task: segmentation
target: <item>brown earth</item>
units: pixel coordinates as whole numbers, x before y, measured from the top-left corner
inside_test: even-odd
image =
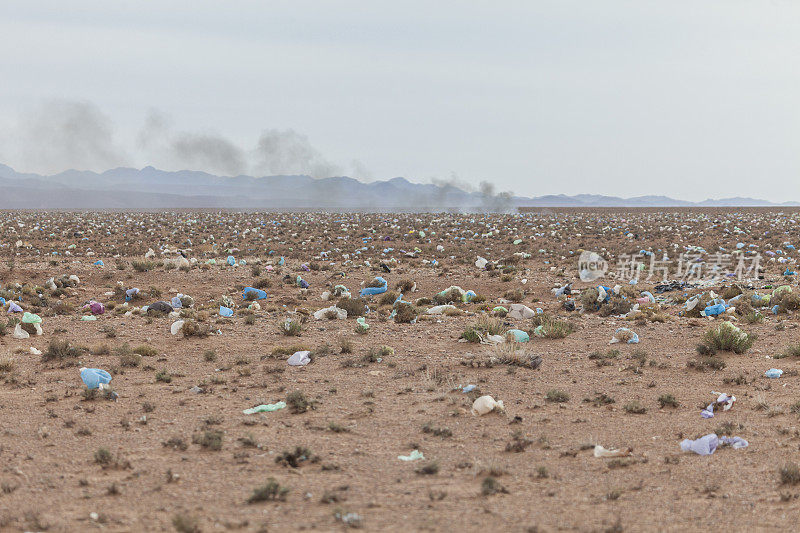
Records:
[[[44,335],[22,340],[0,335],[0,524],[3,530],[211,531],[216,530],[273,531],[317,530],[556,531],[794,530],[800,518],[800,484],[782,483],[780,468],[799,461],[798,358],[769,359],[798,341],[796,314],[765,315],[765,320],[750,325],[740,316],[737,325],[759,337],[746,354],[719,353],[725,368],[701,371],[686,366],[699,358],[694,348],[713,320],[681,317],[679,303],[661,301],[666,322],[636,321],[565,311],[550,289],[577,279],[576,258],[579,249],[601,250],[608,259],[643,249],[682,250],[689,245],[732,251],[738,241],[797,257],[783,242],[799,243],[793,215],[769,210],[562,212],[523,216],[258,214],[238,213],[3,213],[1,231],[0,297],[19,282],[23,307],[42,316]],[[341,282],[355,295],[362,284],[381,274],[392,288],[405,278],[418,284],[403,300],[428,298],[454,284],[474,291],[487,302],[459,304],[460,316],[421,316],[415,324],[396,323],[376,296],[370,300],[369,333],[356,334],[354,319],[316,321],[304,314],[330,305],[320,293]],[[539,369],[496,363],[475,368],[498,350],[458,339],[511,289],[524,289],[523,303],[570,322],[575,330],[564,339],[531,338],[524,349],[543,358]],[[186,292],[217,334],[202,338],[170,335],[171,318],[121,315],[122,298],[108,295],[118,284],[144,292],[138,306]],[[721,448],[708,457],[680,452],[679,441],[714,432],[735,434],[750,441],[748,449]],[[85,366],[110,370],[118,400],[86,399],[78,368]],[[243,415],[242,409],[283,400],[298,390],[313,404],[307,411]],[[467,383],[505,403],[506,412],[473,417],[469,409],[477,393],[461,393]],[[249,325],[241,289],[265,277],[272,283]],[[76,357],[46,361],[28,351],[31,346],[45,352],[53,339],[89,349]],[[705,421],[699,413],[712,399],[711,390],[733,393],[738,400],[732,410]],[[747,282],[764,295],[766,284],[798,286],[793,277],[780,276],[787,266],[766,260],[765,279]],[[199,264],[183,270],[160,267],[162,247],[185,249]],[[301,345],[317,353],[308,367],[290,367],[274,349]],[[271,478],[289,490],[284,500],[247,503],[252,492]],[[76,273],[81,283],[55,296],[43,286],[49,277]],[[136,367],[121,366],[120,348],[155,347]],[[607,345],[616,327],[633,328],[642,339],[639,345]],[[107,312],[95,321],[81,321],[80,306],[92,298],[107,304]],[[594,458],[592,445],[633,448],[629,459]],[[276,462],[277,456],[301,446],[313,456],[295,468]],[[278,326],[289,315],[305,320],[300,337],[283,336]],[[504,274],[476,269],[475,256],[515,266]],[[207,449],[192,440],[214,431],[222,432],[220,450]],[[222,294],[238,304],[231,320],[216,315]],[[378,362],[364,360],[368,350],[385,344],[395,350]],[[158,253],[148,272],[132,269],[150,247]],[[612,348],[621,352],[604,367],[588,356]],[[248,265],[229,268],[224,262],[231,247]],[[504,319],[506,326],[532,331],[533,321]],[[309,281],[307,292],[282,281],[284,275]],[[426,460],[405,463],[397,457],[420,449]],[[55,301],[72,303],[74,312],[54,316]],[[784,369],[784,377],[772,381],[762,375],[771,366]],[[672,394],[680,405],[659,407],[659,396]],[[546,393],[564,391],[569,401],[546,401]],[[487,478],[493,478],[502,491],[486,495]],[[647,411],[630,414],[624,407],[635,400]],[[352,342],[352,354],[339,353],[341,338]],[[356,263],[341,257],[367,246]],[[605,394],[615,402],[595,406],[597,395]],[[514,260],[513,252],[529,252],[530,258]],[[387,274],[377,267],[382,260],[393,270]],[[398,252],[421,248],[414,258]],[[164,369],[172,381],[155,380]],[[676,299],[681,290],[656,296]],[[499,234],[481,237],[495,226]],[[213,257],[218,265],[200,266]]]

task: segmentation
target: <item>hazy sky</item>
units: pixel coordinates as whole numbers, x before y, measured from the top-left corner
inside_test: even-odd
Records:
[[[796,0],[680,0],[426,1],[160,1],[1,0],[0,13],[0,160],[22,171],[54,172],[73,167],[101,170],[116,165],[175,167],[269,173],[307,168],[319,175],[331,172],[378,180],[402,175],[413,181],[456,178],[475,184],[484,179],[522,195],[594,193],[621,195],[664,194],[688,200],[741,195],[775,200],[800,199],[800,3]]]

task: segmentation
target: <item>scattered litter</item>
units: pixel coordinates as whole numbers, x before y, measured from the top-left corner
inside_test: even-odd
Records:
[[[595,445],[593,455],[597,458],[603,458],[624,457],[632,455],[632,448],[607,449],[600,445]]]
[[[265,412],[273,412],[282,409],[286,407],[286,403],[284,401],[280,401],[273,404],[263,404],[247,409],[243,410],[243,414],[247,415]]]
[[[747,447],[749,443],[740,437],[732,437],[722,436],[720,437],[713,433],[711,433],[695,440],[686,439],[681,442],[680,446],[683,451],[690,451],[700,455],[710,455],[714,453],[718,446],[723,445],[728,445],[735,449],[739,449]]]
[[[246,287],[243,292],[243,300],[253,300],[266,299],[268,294],[264,291],[251,287]]]
[[[133,288],[126,290],[126,301],[131,301],[133,297],[137,296],[140,292],[140,288]]]
[[[101,369],[84,367],[80,369],[80,375],[82,380],[88,389],[98,389],[102,390],[106,388],[105,386],[111,382],[112,378],[110,374],[106,371]]]
[[[14,329],[13,335],[13,338],[18,339],[26,339],[30,337],[29,333],[23,329],[22,328],[21,324],[17,324]]]
[[[289,357],[287,361],[288,365],[293,366],[304,366],[311,362],[310,351],[298,351]]]
[[[168,303],[164,301],[157,301],[147,307],[147,314],[168,314],[174,311],[173,307]]]
[[[444,314],[449,310],[453,310],[458,309],[454,306],[449,304],[443,304],[445,305],[440,305],[429,308],[426,312],[426,314],[433,315],[440,315]]]
[[[424,460],[425,458],[422,452],[415,449],[407,456],[400,455],[398,458],[399,460],[409,462],[409,461]]]
[[[360,292],[361,297],[367,296],[371,296],[381,294],[387,292],[388,288],[388,282],[383,278],[379,276],[374,279],[371,286],[364,287]]]
[[[783,370],[774,368],[771,368],[765,372],[765,376],[768,378],[779,378],[783,375]]]
[[[532,309],[522,304],[511,304],[508,311],[507,316],[513,319],[528,319],[532,318],[536,316],[536,312]]]
[[[723,411],[727,411],[731,409],[736,400],[735,396],[725,393],[713,392],[711,394],[718,396],[714,403],[709,404],[706,408],[701,411],[701,416],[706,419],[714,417],[714,405],[721,406]]]
[[[334,318],[339,320],[343,320],[347,318],[347,311],[338,307],[334,305],[329,307],[318,310],[313,315],[316,320],[320,320],[324,318]]]
[[[509,338],[513,338],[513,342],[524,343],[529,341],[529,335],[524,331],[517,329],[509,329],[506,333]]]
[[[471,410],[473,415],[481,416],[489,413],[493,411],[504,412],[504,405],[502,401],[496,401],[491,395],[486,395],[478,398],[473,402]]]
[[[503,335],[495,334],[494,335],[478,333],[480,339],[480,343],[486,345],[494,345],[503,343],[507,340]]]
[[[101,315],[105,313],[105,307],[103,303],[91,300],[84,306],[84,310],[90,311],[94,315]]]
[[[628,328],[618,328],[615,332],[609,344],[621,343],[634,344],[639,343],[639,336],[634,332]]]

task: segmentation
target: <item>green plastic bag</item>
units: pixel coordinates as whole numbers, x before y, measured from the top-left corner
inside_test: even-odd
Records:
[[[22,322],[25,323],[33,324],[38,323],[42,323],[42,319],[36,314],[28,313],[30,312],[25,312],[22,318]]]
[[[280,401],[273,404],[264,404],[248,409],[243,410],[243,414],[249,415],[264,412],[273,412],[286,407],[286,403],[284,401]]]
[[[404,461],[408,461],[423,460],[425,459],[423,453],[418,450],[414,450],[407,456],[398,456],[398,459]]]

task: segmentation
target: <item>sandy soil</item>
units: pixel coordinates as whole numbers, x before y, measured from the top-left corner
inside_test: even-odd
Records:
[[[633,321],[565,310],[550,290],[572,280],[577,290],[594,286],[577,280],[577,255],[581,249],[602,250],[607,259],[642,249],[670,253],[695,244],[711,252],[754,244],[760,252],[783,250],[787,265],[766,256],[764,279],[748,283],[764,294],[768,284],[798,286],[793,276],[780,275],[798,256],[782,243],[799,244],[793,213],[769,211],[606,211],[594,213],[561,211],[523,216],[156,213],[3,213],[1,231],[0,295],[17,283],[30,287],[20,303],[43,318],[44,335],[22,340],[0,335],[0,524],[3,530],[213,531],[373,530],[556,531],[794,530],[800,518],[800,484],[783,483],[779,470],[799,458],[797,358],[770,359],[798,341],[796,313],[771,315],[752,325],[738,316],[737,326],[759,337],[746,354],[718,353],[724,369],[688,369],[704,331],[720,319],[679,317],[678,291],[658,295],[665,322]],[[459,316],[420,316],[416,323],[397,323],[389,317],[393,305],[370,298],[369,333],[356,334],[354,320],[315,320],[306,313],[331,305],[319,296],[340,282],[354,293],[379,274],[393,287],[406,278],[418,286],[403,299],[430,298],[453,284],[476,291],[486,302],[458,303]],[[568,321],[575,330],[564,339],[531,338],[522,350],[543,357],[539,369],[496,363],[478,367],[498,353],[497,348],[458,340],[512,289],[523,289],[522,303]],[[197,318],[220,333],[201,338],[170,334],[171,317],[124,316],[119,295],[107,296],[119,285],[142,289],[141,306],[182,293],[192,295]],[[714,432],[735,434],[750,441],[746,449],[721,448],[709,457],[680,452],[679,441]],[[110,370],[118,401],[85,397],[78,369],[85,366]],[[244,415],[243,409],[283,400],[298,390],[312,403],[308,410]],[[473,417],[469,409],[478,392],[462,393],[467,383],[505,403],[506,412]],[[699,411],[712,400],[711,390],[733,393],[738,400],[732,410],[705,421]],[[250,325],[241,289],[263,279],[271,281]],[[54,339],[87,349],[76,355],[47,361],[29,352],[31,345],[44,353]],[[317,353],[306,367],[290,367],[274,349],[301,345]],[[254,490],[272,478],[289,491],[283,500],[247,503]],[[164,269],[162,249],[180,248],[199,262],[188,269]],[[44,282],[65,273],[79,275],[80,283],[53,297]],[[121,366],[124,344],[155,348],[135,366]],[[594,458],[591,446],[632,447],[633,456],[621,459]],[[616,327],[635,329],[642,341],[637,345],[607,345]],[[313,457],[294,468],[275,461],[282,453],[305,446]],[[80,306],[92,298],[106,304],[108,310],[95,321],[81,321]],[[514,267],[503,274],[474,267],[476,255]],[[304,320],[300,337],[285,336],[278,326],[289,316]],[[223,320],[216,314],[223,294],[236,301],[235,317]],[[368,350],[385,344],[395,350],[376,363],[364,360]],[[613,348],[621,352],[604,367],[588,356]],[[133,270],[150,247],[157,251],[149,272]],[[221,431],[221,450],[207,449],[196,441]],[[505,319],[504,326],[533,330],[533,321]],[[418,448],[426,459],[407,463],[397,458]],[[231,268],[224,263],[229,250],[248,264]],[[282,280],[301,275],[311,286],[307,291]],[[783,369],[784,377],[771,381],[762,374],[772,366]],[[550,390],[565,392],[569,400],[555,403],[545,397]],[[658,397],[672,394],[680,405],[660,407]],[[56,316],[56,301],[70,303],[75,310]],[[624,407],[635,400],[647,411],[630,414]],[[342,338],[352,343],[352,353],[340,353]],[[592,402],[603,393],[614,403]],[[399,253],[419,247],[415,258]],[[532,255],[514,261],[515,251]],[[500,492],[486,494],[492,481]]]

